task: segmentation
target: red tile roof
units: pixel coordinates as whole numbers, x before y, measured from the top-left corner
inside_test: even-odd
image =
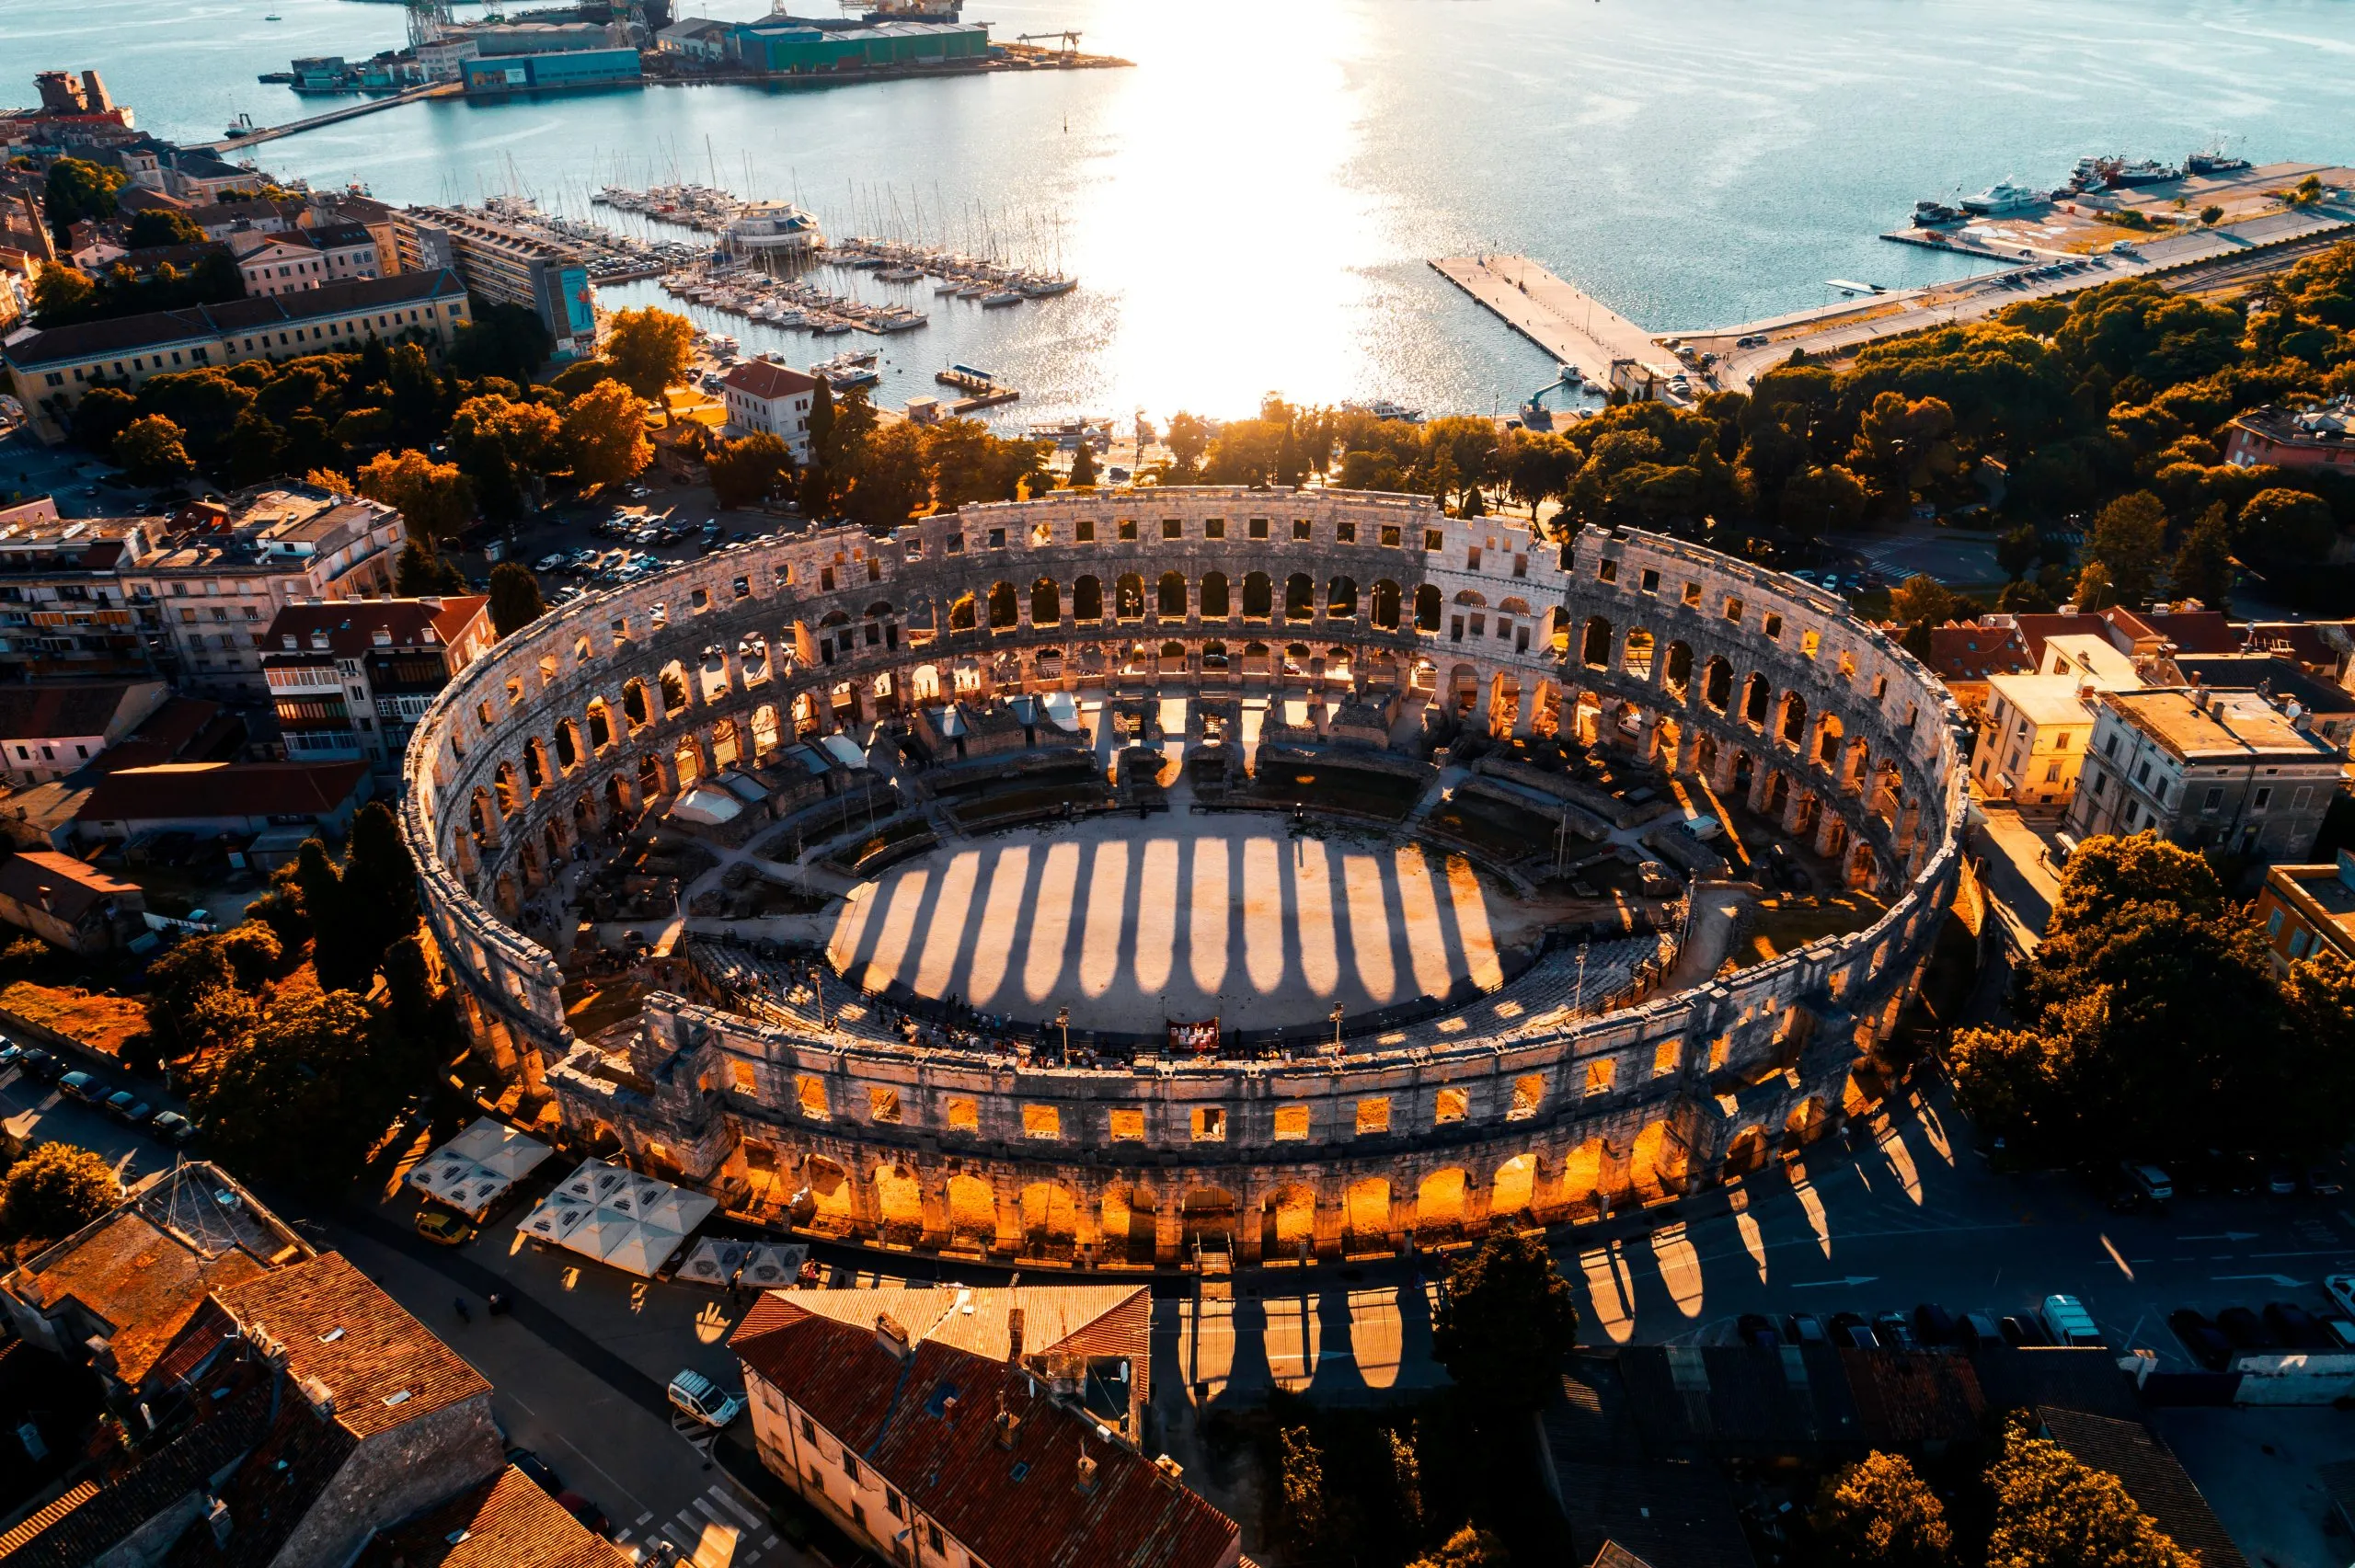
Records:
[[[0,737],[29,739],[103,735],[137,686],[154,687],[151,681],[116,681],[16,686],[0,690]]]
[[[106,902],[136,897],[144,908],[144,893],[137,886],[121,881],[66,855],[48,851],[21,852],[0,862],[0,895],[29,909],[41,909],[70,924],[79,921],[90,910]]]
[[[401,1525],[378,1533],[358,1559],[354,1568],[626,1568],[630,1561],[622,1551],[587,1529],[542,1489],[511,1466],[494,1478]]]
[[[769,361],[754,360],[738,365],[723,379],[729,388],[765,400],[813,391],[816,380],[809,374]]]
[[[298,1379],[315,1377],[334,1397],[336,1424],[361,1439],[473,1397],[488,1395],[491,1387],[477,1372],[340,1254],[329,1253],[216,1293],[221,1302],[247,1329],[260,1328],[286,1347],[289,1375]]]
[[[918,1342],[905,1363],[880,1345],[876,1332],[810,1312],[778,1291],[756,1302],[729,1341],[748,1371],[778,1389],[992,1568],[1091,1568],[1116,1562],[1127,1568],[1212,1568],[1234,1561],[1240,1547],[1236,1523],[1133,1450],[1096,1435],[1095,1423],[1056,1402],[1030,1374],[937,1341]],[[1008,1446],[1001,1446],[995,1416],[1000,1408],[1019,1419]],[[1078,1465],[1083,1454],[1097,1465],[1091,1491],[1080,1489]]]
[[[117,771],[98,781],[76,815],[76,820],[99,822],[273,816],[332,816],[367,783],[369,763],[359,761],[331,763],[172,763]]]
[[[459,596],[438,600],[365,600],[288,606],[277,612],[260,643],[266,654],[311,650],[313,634],[325,634],[330,652],[355,658],[377,645],[373,637],[380,629],[389,635],[391,647],[445,647],[454,644],[488,602],[483,596]]]
[[[2242,645],[2241,636],[2221,612],[2211,610],[2159,612],[2132,612],[2114,610],[2102,612],[2115,624],[2131,630],[2138,627],[2176,646],[2179,652],[2200,654],[2237,652]]]
[[[2032,667],[2041,668],[2047,639],[2057,635],[2087,635],[2109,640],[2109,623],[2100,614],[2022,613],[2016,617],[2020,636],[2027,646]]]
[[[2252,624],[2244,628],[2246,641],[2241,645],[2252,652],[2282,650],[2302,665],[2335,669],[2338,659],[2337,652],[2324,637],[2320,624],[2306,622],[2269,622]]]
[[[1945,681],[1982,681],[1994,674],[2027,673],[2034,668],[2024,641],[2014,628],[1963,623],[1931,628],[1932,651],[1931,669]]]

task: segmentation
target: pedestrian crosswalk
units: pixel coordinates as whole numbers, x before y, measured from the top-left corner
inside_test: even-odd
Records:
[[[652,1511],[642,1514],[632,1528],[616,1533],[616,1543],[631,1550],[639,1563],[682,1564],[686,1568],[754,1568],[779,1545],[779,1538],[767,1528],[766,1521],[723,1482],[713,1483],[671,1518],[655,1525]]]

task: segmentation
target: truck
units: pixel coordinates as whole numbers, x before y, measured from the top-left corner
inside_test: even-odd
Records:
[[[2101,1333],[2091,1316],[2076,1298],[2067,1295],[2054,1295],[2044,1299],[2040,1313],[2041,1320],[2056,1346],[2100,1348],[2104,1342]]]

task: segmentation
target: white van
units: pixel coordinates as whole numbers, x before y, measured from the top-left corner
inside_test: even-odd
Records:
[[[708,1378],[690,1368],[677,1373],[667,1387],[670,1405],[701,1424],[716,1428],[725,1428],[745,1411],[745,1401],[741,1395],[729,1393]]]
[[[2104,1344],[2100,1332],[2078,1299],[2066,1295],[2054,1295],[2045,1299],[2039,1315],[2055,1345],[2070,1347],[2099,1347]]]

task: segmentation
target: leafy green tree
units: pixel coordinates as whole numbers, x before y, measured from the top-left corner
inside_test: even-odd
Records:
[[[1890,594],[1890,620],[1910,626],[1937,626],[1966,614],[1970,607],[1963,597],[1927,574],[1916,574],[1905,579]]]
[[[1854,529],[1864,516],[1868,499],[1864,486],[1851,471],[1840,465],[1810,465],[1792,475],[1784,484],[1776,511],[1778,521],[1792,532],[1809,537]]]
[[[1481,1404],[1505,1408],[1534,1407],[1543,1401],[1561,1360],[1574,1342],[1578,1321],[1574,1289],[1557,1272],[1542,1241],[1515,1232],[1493,1233],[1452,1273],[1433,1321],[1434,1355],[1458,1385]]]
[[[1198,468],[1210,443],[1210,430],[1207,422],[1198,416],[1181,411],[1172,417],[1164,434],[1164,442],[1169,450],[1179,475],[1190,475]]]
[[[456,565],[437,552],[430,539],[411,538],[396,562],[395,594],[408,598],[465,593],[469,585]]]
[[[601,486],[625,482],[643,471],[653,459],[653,448],[646,434],[643,404],[632,391],[619,381],[603,381],[575,397],[564,411],[560,425],[560,445],[574,478],[583,486]]]
[[[501,562],[492,567],[489,578],[489,609],[497,634],[502,638],[540,618],[547,611],[536,578],[528,567],[517,562]]]
[[[867,527],[895,526],[907,521],[927,498],[922,439],[915,428],[902,421],[878,430],[856,454],[855,481],[844,504],[847,516]]]
[[[253,1177],[338,1184],[352,1175],[389,1122],[397,1098],[410,1087],[402,1070],[411,1065],[412,1052],[387,1036],[365,1001],[345,990],[270,1003],[247,1033],[228,1046],[205,1071],[190,1099],[190,1115],[216,1155],[234,1170]]]
[[[94,319],[99,310],[99,290],[91,275],[73,266],[62,263],[44,267],[33,284],[31,305],[34,325],[46,329]]]
[[[121,1200],[121,1188],[111,1166],[98,1152],[76,1145],[52,1141],[38,1144],[8,1168],[0,1185],[0,1224],[12,1238],[63,1239],[102,1215]]]
[[[2116,1476],[2087,1468],[2058,1444],[2031,1436],[2024,1421],[2013,1419],[1999,1455],[1985,1474],[1993,1500],[1993,1521],[1987,1550],[1988,1568],[2197,1568],[2197,1558],[2178,1548],[2132,1501]]]
[[[2151,602],[2165,559],[2164,553],[2166,516],[2163,502],[2150,492],[2138,490],[2112,500],[2101,509],[2087,530],[2083,553],[2085,561],[2104,567],[2115,602],[2139,608]]]
[[[2249,499],[2239,515],[2239,542],[2253,556],[2287,565],[2319,565],[2328,552],[2336,532],[2329,505],[2315,495],[2281,487],[2262,489]]]
[[[313,936],[312,925],[303,905],[294,864],[281,865],[271,874],[268,889],[246,907],[247,921],[260,921],[276,935],[283,951],[297,950]]]
[[[169,419],[160,415],[147,415],[133,420],[113,441],[113,456],[136,484],[164,485],[190,474],[194,467],[184,444],[180,429]]]
[[[115,441],[139,416],[138,404],[130,394],[113,386],[99,385],[87,392],[75,408],[72,420],[72,435],[76,445],[95,452],[110,455]]]
[[[1312,1554],[1326,1543],[1328,1524],[1323,1456],[1305,1425],[1283,1427],[1279,1436],[1281,1455],[1279,1480],[1280,1494],[1278,1529],[1293,1553]]]
[[[731,509],[755,505],[779,492],[791,480],[796,467],[790,447],[783,439],[767,432],[753,432],[737,440],[716,444],[706,456],[706,469],[718,506]]]
[[[1809,1522],[1811,1534],[1822,1551],[1825,1568],[1940,1568],[1951,1559],[1953,1539],[1942,1503],[1902,1456],[1877,1451],[1825,1480]]]
[[[602,351],[621,382],[644,401],[661,406],[669,388],[684,383],[693,361],[695,328],[686,317],[657,306],[619,310],[611,316]]]
[[[2229,612],[2234,569],[2231,553],[2231,530],[2221,503],[2208,508],[2186,534],[2171,563],[2169,576],[2173,593],[2179,597],[2197,599],[2209,609]]]
[[[1437,1551],[1417,1558],[1408,1568],[1500,1568],[1511,1560],[1502,1539],[1495,1533],[1466,1525],[1448,1539]]]
[[[1098,482],[1093,449],[1089,441],[1083,438],[1078,446],[1070,469],[1068,484],[1073,488],[1094,487]]]
[[[2005,532],[1999,536],[1996,546],[1997,563],[2011,582],[2021,581],[2038,561],[2042,548],[2039,537],[2033,526],[2023,525]]]
[[[364,922],[346,890],[341,871],[320,839],[305,840],[298,850],[296,882],[314,928],[313,965],[323,990],[366,991],[373,970]]]
[[[832,386],[823,377],[819,377],[813,389],[808,418],[809,459],[801,473],[800,504],[813,519],[832,516],[840,493],[837,475],[842,471],[844,455]]]
[[[204,231],[183,212],[178,210],[150,208],[134,212],[126,228],[126,245],[134,248],[201,244],[207,240]]]
[[[411,538],[437,542],[455,538],[465,528],[474,513],[471,488],[456,464],[436,462],[419,451],[378,453],[357,471],[353,478],[359,493],[399,510]]]
[[[528,382],[554,351],[554,338],[534,311],[523,305],[493,302],[477,295],[469,299],[469,321],[462,326],[444,361],[452,371],[465,380],[499,377],[521,384]]]
[[[117,193],[129,183],[129,174],[121,168],[69,156],[57,159],[47,173],[44,195],[44,211],[60,246],[69,244],[71,225],[81,219],[102,220],[112,216],[117,209]]]

